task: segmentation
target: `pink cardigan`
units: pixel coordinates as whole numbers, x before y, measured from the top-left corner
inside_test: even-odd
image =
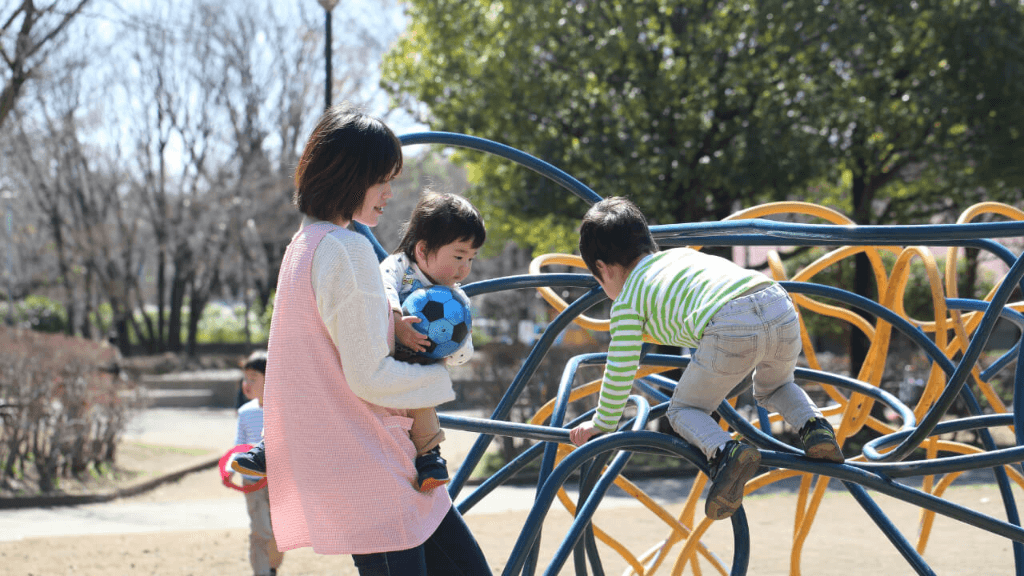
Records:
[[[339,228],[331,223],[317,222],[300,230],[289,245],[282,264],[269,340],[265,395],[265,439],[273,531],[280,551],[311,546],[317,554],[361,554],[408,549],[422,544],[433,533],[452,505],[448,493],[441,487],[423,495],[415,489],[414,448],[408,434],[411,423],[404,410],[380,407],[357,397],[348,384],[339,353],[319,313],[311,279],[314,251],[327,234]],[[391,310],[381,289],[380,314],[385,317]],[[362,244],[349,242],[358,248],[373,252],[364,238]]]

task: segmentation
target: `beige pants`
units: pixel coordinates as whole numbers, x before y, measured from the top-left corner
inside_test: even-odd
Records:
[[[245,494],[247,508],[250,519],[250,539],[249,558],[255,576],[269,576],[272,569],[278,568],[283,560],[283,553],[278,550],[272,530],[268,489],[265,487],[259,490]],[[257,482],[243,479],[243,485],[249,485]]]
[[[417,456],[424,454],[439,445],[444,439],[444,433],[440,427],[435,408],[408,409],[408,415],[413,421],[409,435],[415,446]]]

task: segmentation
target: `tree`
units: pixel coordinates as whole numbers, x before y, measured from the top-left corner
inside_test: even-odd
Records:
[[[105,338],[111,321],[91,312],[111,306],[123,353],[135,342],[148,351],[194,351],[202,308],[213,299],[241,300],[260,307],[269,303],[284,250],[301,217],[291,204],[293,172],[302,144],[322,110],[323,48],[322,9],[268,2],[222,6],[207,0],[197,0],[181,5],[165,2],[125,7],[114,17],[97,13],[104,33],[90,38],[91,28],[70,37],[57,48],[38,49],[27,61],[33,80],[4,126],[0,143],[5,163],[0,175],[6,208],[20,211],[12,238],[27,238],[30,223],[46,234],[16,250],[26,278],[10,285],[12,297],[41,292],[57,298],[70,313],[74,330]],[[389,40],[388,14],[383,9],[374,13],[336,12],[335,24],[347,33],[335,36],[335,101],[348,100],[372,110],[380,92],[374,66]],[[7,58],[27,44],[16,44],[11,33],[29,12],[32,33],[51,30],[55,15],[78,6],[54,1],[42,9],[38,0],[0,11],[4,27],[0,47]]]
[[[1024,10],[1021,5],[980,2],[955,3],[925,0],[893,3],[833,3],[800,19],[810,34],[829,34],[831,40],[813,55],[812,69],[820,71],[815,77],[810,127],[823,137],[814,148],[830,160],[828,178],[841,184],[832,189],[842,195],[832,200],[858,224],[929,223],[940,217],[952,222],[969,205],[985,199],[1015,202],[1024,181],[1017,159],[1024,151],[1023,118],[1018,102],[1024,100]],[[868,297],[876,290],[870,262],[863,253],[857,256],[853,290]],[[850,364],[856,374],[869,346],[864,336],[854,331]],[[970,269],[976,270],[977,251],[968,254],[976,262]]]
[[[787,34],[784,3],[626,1],[602,2],[488,2],[469,5],[423,0],[408,3],[412,25],[385,60],[384,79],[389,91],[414,110],[419,102],[428,112],[421,115],[434,129],[468,133],[508,144],[551,162],[595,188],[600,195],[631,195],[655,224],[719,218],[756,198],[780,197],[821,170],[805,143],[810,137],[800,126],[802,107],[811,81],[801,68],[816,40]],[[507,235],[532,246],[569,250],[583,205],[538,177],[509,169],[507,162],[473,156],[469,166],[474,196],[491,220],[505,223]]]
[[[837,206],[860,224],[929,222],[937,216],[950,220],[977,197],[1015,202],[1022,184],[1020,164],[1024,119],[1018,103],[1024,100],[1024,7],[1019,3],[918,0],[887,3],[735,1],[489,2],[455,8],[453,1],[410,1],[411,28],[387,58],[384,78],[391,93],[436,129],[468,133],[506,143],[552,162],[595,188],[600,195],[632,195],[654,224],[718,219],[738,209],[770,200],[795,198]],[[474,187],[470,194],[509,235],[536,247],[573,251],[576,222],[584,207],[550,184],[494,158],[464,155]],[[872,277],[865,258],[859,258],[854,290],[870,296]],[[865,350],[853,343],[854,367]]]
[[[100,154],[86,142],[87,137],[82,118],[76,115],[86,97],[81,86],[83,74],[81,66],[62,67],[63,73],[50,79],[49,97],[34,103],[32,117],[39,120],[38,124],[20,115],[12,125],[17,128],[11,163],[27,189],[31,189],[30,201],[44,218],[42,227],[52,243],[57,272],[55,278],[61,289],[69,334],[108,336],[104,326],[95,331],[92,322],[101,322],[95,313],[100,299],[111,307],[115,330],[125,343],[132,309],[144,303],[135,270],[141,259],[144,245],[132,197],[126,194],[120,176],[124,169],[117,156]]]
[[[26,82],[38,73],[55,41],[74,19],[79,15],[90,0],[75,0],[67,3],[57,0],[39,7],[34,0],[22,0],[8,8],[0,9],[0,55],[4,62],[3,87],[0,91],[0,125],[1,127],[12,110]]]

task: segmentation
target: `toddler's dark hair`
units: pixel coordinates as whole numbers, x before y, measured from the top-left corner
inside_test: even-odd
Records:
[[[255,370],[266,375],[267,356],[267,352],[262,350],[258,350],[251,353],[242,364],[242,370]]]
[[[456,241],[471,240],[473,249],[477,249],[485,242],[486,232],[482,218],[478,210],[467,199],[455,194],[425,190],[413,210],[409,221],[407,222],[402,240],[394,253],[404,253],[415,262],[415,245],[420,241],[425,241],[426,253],[432,253],[444,246]]]
[[[639,257],[658,251],[658,247],[650,233],[646,219],[636,205],[624,197],[610,197],[593,205],[586,213],[581,224],[579,248],[581,256],[590,272],[603,281],[594,263],[599,259],[607,264],[627,266],[635,261]]]

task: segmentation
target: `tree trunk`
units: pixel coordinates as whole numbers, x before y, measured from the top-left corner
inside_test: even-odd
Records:
[[[974,298],[978,277],[979,257],[980,249],[967,247],[965,250],[965,269],[959,286],[958,287],[960,298]]]
[[[852,199],[855,224],[860,225],[872,224],[871,207],[873,196],[869,190],[864,166],[860,166],[858,173],[853,174],[852,187]],[[870,261],[865,253],[860,253],[855,256],[854,281],[854,292],[862,297],[873,299],[872,286],[874,277]],[[868,337],[859,330],[851,329],[849,345],[850,363],[850,374],[855,377],[859,374],[867,355],[870,345]],[[874,323],[874,316],[860,309],[854,311],[870,322]]]
[[[190,291],[190,309],[188,325],[186,351],[189,358],[195,358],[197,355],[197,342],[198,326],[202,313],[202,311],[206,304],[206,298],[197,295],[194,289]]]
[[[158,248],[157,259],[156,290],[157,312],[157,323],[156,346],[158,352],[167,350],[168,334],[165,328],[166,296],[166,288],[165,267],[166,263],[165,250],[161,241]]]
[[[129,334],[128,317],[123,305],[113,300],[110,300],[113,316],[113,327],[115,332],[116,346],[122,355],[127,356],[131,354],[131,346]]]
[[[169,312],[167,342],[167,349],[172,352],[179,353],[182,349],[181,334],[183,309],[184,305],[186,284],[184,280],[177,277],[177,270],[172,274],[169,307]]]

